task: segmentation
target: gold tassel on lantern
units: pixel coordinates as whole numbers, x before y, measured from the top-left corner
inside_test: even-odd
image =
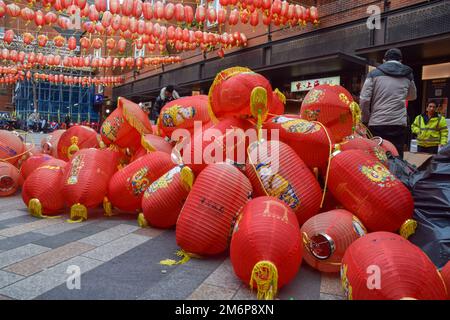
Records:
[[[87,208],[83,205],[79,203],[72,205],[70,213],[70,219],[66,221],[69,223],[79,223],[85,220],[87,220]],[[78,218],[76,221],[75,218]]]
[[[34,198],[30,200],[28,204],[28,209],[30,213],[31,216],[38,218],[47,219],[51,219],[60,218],[60,216],[51,216],[43,215],[42,212],[42,206],[39,200],[35,198]]]
[[[187,262],[192,258],[190,257],[200,257],[198,256],[193,254],[187,253],[187,252],[183,250],[180,250],[176,252],[177,257],[178,256],[183,258],[182,259],[178,261],[172,260],[174,259],[169,259],[161,260],[160,263],[162,265],[167,265],[169,266],[183,264]]]
[[[268,261],[260,261],[254,266],[250,280],[250,287],[253,291],[253,282],[256,282],[257,290],[257,300],[273,300],[277,293],[278,283],[278,272],[276,266],[272,262]]]

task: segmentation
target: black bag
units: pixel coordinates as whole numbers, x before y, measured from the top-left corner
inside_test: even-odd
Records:
[[[386,152],[388,160],[388,167],[390,172],[395,176],[409,189],[411,189],[412,179],[414,175],[418,172],[416,167],[410,164],[406,161],[398,157],[394,157],[390,151]]]

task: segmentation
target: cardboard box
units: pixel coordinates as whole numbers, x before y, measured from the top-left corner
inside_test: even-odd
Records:
[[[433,155],[425,153],[420,153],[404,152],[404,160],[413,165],[415,165],[418,169],[422,169],[425,168],[428,163],[433,156]]]

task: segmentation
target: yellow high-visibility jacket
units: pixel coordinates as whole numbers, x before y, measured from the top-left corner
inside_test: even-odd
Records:
[[[411,128],[413,133],[417,135],[417,141],[419,146],[426,147],[431,147],[441,145],[446,145],[448,141],[448,130],[446,120],[443,116],[439,115],[433,117],[426,123],[423,115],[418,115],[415,119],[414,123],[413,123]]]

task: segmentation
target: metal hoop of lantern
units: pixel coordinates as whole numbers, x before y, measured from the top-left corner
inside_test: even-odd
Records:
[[[182,209],[176,225],[176,239],[177,243],[184,251],[195,254],[202,255],[213,255],[218,254],[224,251],[228,248],[230,237],[237,217],[241,209],[248,200],[251,195],[252,189],[250,182],[245,175],[236,168],[229,164],[222,163],[220,164],[211,164],[205,169],[198,176],[190,192]]]
[[[230,258],[235,274],[244,282],[250,284],[250,288],[257,287],[257,299],[274,300],[278,290],[290,282],[296,275],[301,265],[303,252],[299,225],[294,212],[281,201],[272,197],[258,197],[248,202],[243,208],[234,227],[230,248]]]
[[[0,161],[0,197],[10,196],[16,192],[19,186],[19,182],[20,176],[19,170],[13,165],[11,163],[5,162]]]
[[[301,230],[305,252],[304,259],[310,266],[322,272],[339,272],[342,258],[349,245],[360,237],[364,236],[367,232],[365,228],[359,220],[349,212],[345,210],[340,209],[322,213],[311,218],[302,226]]]
[[[354,300],[445,300],[447,295],[446,289],[441,277],[435,266],[422,250],[407,240],[398,235],[387,232],[376,232],[368,234],[352,243],[346,251],[342,260],[341,273],[341,280],[347,299]],[[379,276],[372,281],[373,276],[374,272]],[[372,272],[364,272],[369,269]],[[376,279],[382,279],[381,283]]]

